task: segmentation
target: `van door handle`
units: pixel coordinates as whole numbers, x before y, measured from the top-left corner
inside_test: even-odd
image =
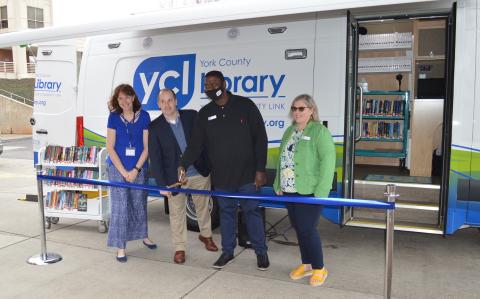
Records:
[[[43,129],[38,129],[40,130],[36,130],[37,135],[38,134],[47,135],[48,133],[48,131]]]
[[[360,87],[355,87],[360,91],[360,95],[359,114],[359,132],[358,137],[355,138],[354,142],[358,142],[362,138],[363,130],[363,89]],[[356,118],[356,114],[355,112],[355,116]],[[356,93],[355,94],[356,96]]]

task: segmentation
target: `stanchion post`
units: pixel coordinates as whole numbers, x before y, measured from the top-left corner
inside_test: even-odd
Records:
[[[386,214],[386,246],[385,263],[384,286],[384,298],[391,299],[392,272],[393,246],[394,228],[394,209],[387,209]],[[396,193],[396,185],[392,184],[386,185],[386,190],[385,194],[389,203],[395,203],[396,197],[399,197]]]
[[[37,265],[46,265],[55,263],[61,261],[62,257],[58,254],[50,252],[47,252],[46,242],[45,221],[44,209],[43,192],[43,184],[41,180],[37,178],[38,201],[38,205],[40,214],[40,235],[39,235],[41,242],[41,253],[31,257],[26,261],[30,264]],[[41,165],[37,165],[36,170],[37,176],[42,174]]]

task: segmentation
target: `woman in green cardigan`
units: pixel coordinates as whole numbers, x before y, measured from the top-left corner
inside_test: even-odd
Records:
[[[317,106],[311,96],[303,94],[296,97],[292,103],[290,114],[292,125],[288,127],[283,136],[280,148],[280,156],[277,166],[274,188],[277,195],[292,196],[304,196],[327,197],[331,188],[334,175],[336,155],[334,142],[328,129],[319,122]],[[323,262],[323,255],[320,238],[317,228],[322,209],[321,205],[287,203],[287,208],[290,221],[296,232],[301,254],[302,264],[291,271],[290,275],[291,279],[295,280],[310,276],[310,285],[317,286],[323,284],[328,274]]]

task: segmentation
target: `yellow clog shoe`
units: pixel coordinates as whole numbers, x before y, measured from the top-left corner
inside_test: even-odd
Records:
[[[290,272],[290,278],[293,280],[298,280],[305,277],[312,275],[313,272],[314,271],[310,270],[305,271],[305,264],[301,264],[301,265],[294,269]]]
[[[328,275],[328,272],[326,268],[325,267],[319,270],[318,269],[314,270],[310,279],[310,285],[315,287],[318,286],[322,285],[325,281]]]

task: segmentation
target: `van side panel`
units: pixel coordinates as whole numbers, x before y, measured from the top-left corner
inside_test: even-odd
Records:
[[[475,8],[476,16],[476,48],[477,52],[475,56],[476,58],[475,91],[475,97],[473,121],[474,125],[473,132],[472,150],[471,173],[472,178],[470,182],[469,198],[467,214],[467,224],[478,226],[480,226],[480,58],[480,15],[478,11],[478,1],[476,1],[477,10]]]
[[[346,44],[347,44],[346,37],[347,19],[345,15],[333,18],[318,18],[316,25],[314,86],[313,96],[318,106],[320,121],[326,122],[336,144],[336,162],[337,184],[336,196],[342,197],[343,151],[344,117],[345,96]],[[337,207],[325,207],[323,211],[324,216],[335,223],[340,223],[341,219],[341,209]]]
[[[456,24],[455,66],[453,116],[452,121],[452,140],[449,185],[447,221],[445,230],[447,234],[452,234],[461,226],[467,223],[467,212],[472,204],[469,200],[470,196],[469,186],[472,179],[479,179],[478,171],[472,170],[473,156],[478,156],[478,142],[473,142],[475,105],[478,109],[478,95],[480,89],[476,89],[475,77],[479,75],[477,70],[471,66],[476,66],[476,58],[479,54],[477,46],[477,34],[476,22],[477,18],[476,1],[458,1]],[[465,53],[476,53],[476,55],[465,55]]]
[[[251,98],[256,104],[264,119],[269,141],[267,168],[275,168],[278,157],[278,149],[283,133],[290,124],[289,111],[292,100],[298,95],[305,93],[313,95],[318,105],[321,121],[326,121],[337,143],[337,186],[341,186],[343,151],[343,141],[346,35],[346,16],[316,18],[315,14],[286,17],[281,22],[278,17],[274,22],[259,20],[252,22],[229,23],[230,27],[214,27],[210,26],[193,31],[172,30],[136,32],[92,39],[86,48],[79,92],[79,97],[83,105],[86,144],[98,145],[105,142],[107,112],[107,102],[113,88],[120,83],[128,83],[133,85],[145,110],[154,118],[160,114],[156,103],[158,91],[162,88],[173,88],[177,95],[179,108],[199,109],[210,101],[205,95],[203,87],[206,73],[212,70],[221,70],[226,78],[227,87],[231,92]],[[324,215],[336,223],[340,222],[340,210],[336,208],[325,208]],[[283,33],[271,33],[272,29],[282,29]],[[108,45],[120,45],[114,49]],[[337,188],[338,194],[342,191]]]
[[[257,105],[264,118],[270,143],[271,153],[268,167],[274,167],[276,154],[275,150],[284,131],[289,124],[288,114],[291,100],[297,95],[303,93],[313,94],[315,22],[315,14],[310,15],[279,23],[243,25],[238,27],[216,28],[209,28],[197,31],[166,33],[150,31],[116,36],[105,38],[92,39],[84,55],[85,62],[79,92],[80,101],[83,101],[84,121],[86,132],[85,136],[95,142],[103,142],[106,130],[107,102],[113,88],[119,83],[128,83],[133,85],[145,110],[149,112],[153,118],[160,114],[156,102],[159,88],[173,88],[177,93],[179,107],[198,110],[209,101],[204,94],[203,85],[205,73],[214,69],[222,71],[226,77],[227,88],[234,93],[251,98]],[[286,50],[299,49],[305,50],[307,56],[302,59],[286,59]],[[274,27],[287,27],[283,34],[272,34],[267,30]],[[121,43],[117,49],[109,49],[108,44]]]

